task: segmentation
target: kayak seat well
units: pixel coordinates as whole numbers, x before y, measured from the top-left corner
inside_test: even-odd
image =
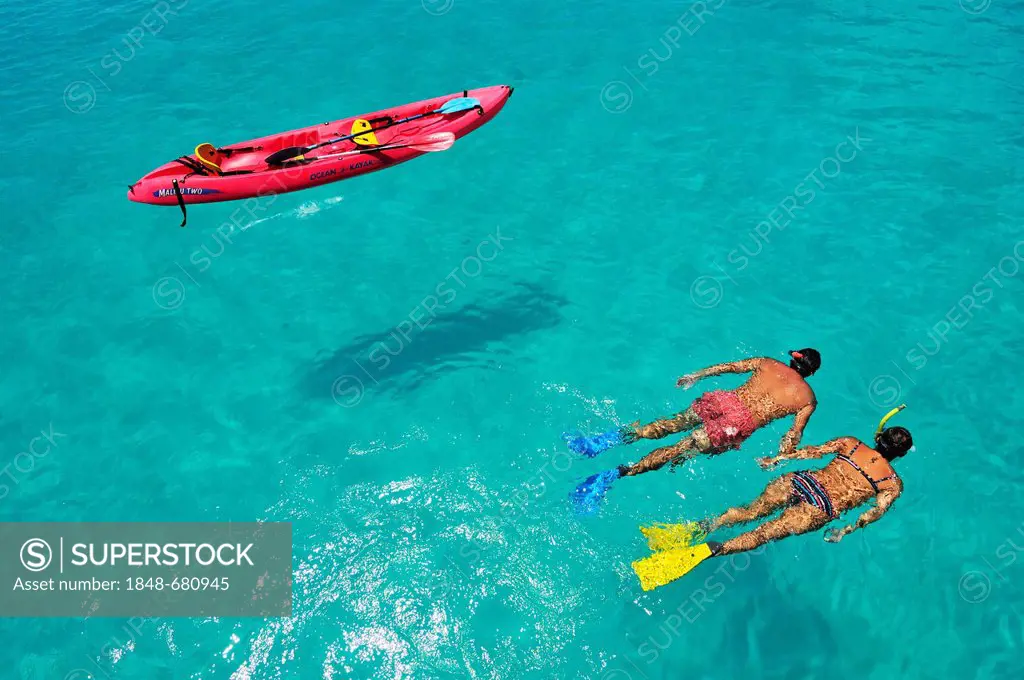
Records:
[[[221,171],[225,173],[227,172],[252,171],[265,167],[264,159],[267,154],[265,151],[255,151],[244,153],[235,153],[225,158],[221,162]]]

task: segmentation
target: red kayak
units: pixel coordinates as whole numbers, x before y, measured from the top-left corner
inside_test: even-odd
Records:
[[[167,206],[192,204],[255,198],[304,189],[355,177],[396,165],[433,151],[444,151],[457,139],[467,135],[492,119],[502,108],[513,92],[513,87],[502,85],[472,90],[242,142],[221,148],[208,144],[199,145],[194,154],[180,157],[155,169],[130,187],[127,198],[136,202]]]

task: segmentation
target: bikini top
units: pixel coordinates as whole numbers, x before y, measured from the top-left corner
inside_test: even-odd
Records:
[[[848,455],[837,454],[836,458],[844,461],[863,476],[870,484],[876,495],[880,493],[879,484],[891,480],[899,478],[895,472],[892,474],[881,479],[876,480],[865,472],[852,458],[859,448],[865,444],[858,441],[857,445],[852,449]]]

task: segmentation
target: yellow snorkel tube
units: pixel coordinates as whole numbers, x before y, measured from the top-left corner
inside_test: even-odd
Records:
[[[901,411],[906,408],[906,404],[902,404],[897,407],[889,411],[881,420],[878,425],[874,435],[876,440],[883,430],[887,422]]]

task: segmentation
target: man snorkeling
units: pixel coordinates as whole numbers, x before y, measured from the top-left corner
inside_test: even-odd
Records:
[[[733,391],[717,390],[702,395],[685,411],[670,419],[660,420],[624,433],[624,440],[628,443],[642,439],[659,439],[671,434],[692,430],[690,435],[677,444],[656,449],[636,464],[620,467],[623,477],[658,469],[671,460],[674,467],[698,453],[715,454],[736,448],[757,429],[786,416],[795,415],[793,425],[780,442],[779,453],[791,452],[799,443],[807,423],[816,406],[815,394],[805,380],[815,373],[821,364],[819,351],[809,348],[790,352],[791,360],[788,366],[772,358],[757,358],[716,365],[679,378],[676,385],[687,389],[701,379],[726,373],[753,373],[745,383]]]
[[[911,433],[903,427],[885,428],[886,422],[906,406],[901,406],[887,413],[875,432],[874,449],[854,437],[840,437],[819,446],[810,446],[759,461],[766,469],[786,460],[815,459],[834,454],[834,458],[821,470],[789,473],[769,483],[762,494],[747,506],[731,508],[715,519],[686,525],[663,525],[643,530],[656,554],[632,564],[646,590],[662,585],[686,573],[706,558],[733,554],[753,550],[769,542],[819,529],[846,512],[874,499],[876,504],[862,513],[854,524],[826,531],[825,541],[838,542],[845,536],[880,519],[902,492],[903,483],[891,464],[913,448]],[[781,514],[740,535],[721,543],[711,541],[690,548],[688,539],[694,535],[768,517],[781,510]]]
[[[659,439],[678,432],[693,431],[679,443],[654,450],[638,462],[594,475],[578,486],[572,497],[584,511],[593,511],[612,482],[621,477],[632,476],[658,469],[671,461],[675,467],[698,453],[717,454],[740,446],[755,430],[788,415],[795,415],[793,425],[780,442],[780,454],[790,453],[799,443],[806,425],[816,406],[816,398],[806,379],[817,371],[821,364],[819,352],[811,347],[790,352],[791,360],[788,366],[772,358],[755,358],[716,365],[678,378],[677,386],[688,388],[703,378],[729,373],[752,373],[751,377],[736,390],[717,390],[702,395],[689,408],[673,417],[641,426],[630,426],[592,437],[579,436],[565,437],[570,450],[592,457],[617,444],[628,444],[644,439]]]

